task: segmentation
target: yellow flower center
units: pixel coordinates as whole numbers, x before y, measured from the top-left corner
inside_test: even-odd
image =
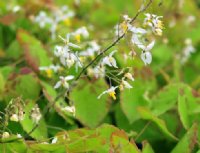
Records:
[[[64,21],[64,24],[68,26],[71,26],[71,20],[68,18],[67,17]]]
[[[163,25],[162,21],[158,21],[157,26],[159,29],[163,29]]]
[[[128,27],[126,22],[123,22],[121,25],[121,27],[123,31],[123,32],[127,32],[127,29]]]
[[[81,36],[82,35],[79,34],[75,35],[75,38],[78,43],[82,42],[81,41]]]
[[[52,78],[52,75],[53,73],[51,69],[47,69],[46,72],[48,78]]]
[[[117,94],[113,91],[111,91],[110,93],[109,91],[109,96],[110,96],[115,100],[116,100],[116,96],[114,95]]]

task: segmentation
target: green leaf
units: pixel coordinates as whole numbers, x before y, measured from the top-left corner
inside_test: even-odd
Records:
[[[33,99],[33,100],[38,98],[40,91],[41,88],[37,79],[32,75],[21,75],[23,76],[19,76],[16,80],[17,84],[15,88],[15,92],[16,91],[18,95],[22,95],[24,99]]]
[[[14,40],[10,45],[6,51],[6,53],[7,57],[11,58],[18,59],[23,53],[22,49],[21,49],[19,44],[17,40]]]
[[[6,150],[6,153],[8,152],[8,151],[13,153],[14,152],[26,153],[27,149],[27,146],[23,139],[17,139],[19,138],[15,135],[11,135],[7,138],[1,139],[0,142],[2,143],[2,147],[5,149],[6,148],[5,152]],[[1,147],[0,145],[0,150],[3,150]]]
[[[76,118],[80,120],[83,124],[89,127],[95,127],[103,120],[107,113],[109,108],[109,98],[107,94],[104,95],[99,99],[96,98],[104,91],[108,89],[108,87],[105,81],[103,80],[97,80],[89,82],[90,81],[84,80],[80,80],[78,84],[72,91],[70,94],[70,100],[75,103],[74,104],[76,109]]]
[[[34,123],[30,116],[31,111],[34,106],[35,106],[35,103],[32,101],[27,101],[25,108],[25,115],[24,119],[20,122],[23,128],[27,133],[31,132],[36,125],[36,123]],[[42,117],[41,119],[38,124],[39,124],[37,128],[30,134],[30,136],[38,140],[43,140],[41,139],[47,138],[47,128],[44,120],[43,119]]]
[[[155,83],[153,80],[149,81],[141,80],[138,78],[132,83],[130,84],[134,87],[131,89],[122,91],[120,97],[121,98],[120,101],[122,109],[128,119],[130,123],[132,123],[140,118],[140,116],[137,112],[137,108],[140,106],[149,106],[149,98],[148,100],[145,96],[145,92],[152,90],[152,88],[155,88]]]
[[[1,72],[0,73],[0,95],[1,95],[4,89],[5,83],[4,77],[3,76]]]
[[[191,127],[194,122],[200,122],[200,120],[198,116],[200,115],[199,108],[199,103],[200,97],[198,97],[198,95],[197,91],[193,90],[188,85],[184,84],[183,83],[180,87],[179,91],[178,104],[178,110],[180,117],[182,123],[185,129],[187,129]]]
[[[46,151],[50,152],[54,151],[57,152],[62,151],[60,152],[65,152],[65,146],[62,144],[49,144],[48,141],[45,145],[45,143],[34,143],[29,145],[29,148],[30,146],[31,150],[36,151]]]
[[[9,102],[12,98],[16,98],[22,96],[22,99],[27,99],[36,100],[38,97],[39,96],[41,87],[40,87],[38,79],[33,75],[35,74],[28,74],[26,75],[16,75],[12,80],[8,80],[6,85],[7,89],[7,92],[4,94],[5,100]]]
[[[151,100],[151,105],[152,105],[151,107],[152,113],[156,115],[160,115],[173,108],[173,106],[174,108],[178,98],[178,86],[179,88],[178,84],[170,84],[166,86],[157,93]]]
[[[193,125],[189,130],[179,142],[171,152],[172,153],[192,153],[193,150],[197,141],[197,138],[198,128],[197,124],[193,124]]]
[[[52,63],[50,59],[47,54],[46,50],[43,47],[40,41],[36,39],[36,38],[32,36],[27,32],[23,30],[18,30],[17,34],[17,38],[19,42],[22,47],[24,52],[25,58],[28,64],[36,71],[38,71],[38,67],[41,66],[48,66]]]
[[[142,144],[143,148],[142,146],[142,153],[154,153],[154,152],[150,144],[146,141],[145,140]]]
[[[129,142],[127,135],[122,131],[120,131],[112,133],[111,140],[111,145],[110,152],[114,152],[127,153],[140,153],[140,152],[135,143],[133,142]]]
[[[165,122],[157,117],[158,116],[153,115],[147,108],[142,107],[138,107],[138,111],[141,116],[141,118],[146,119],[144,120],[149,120],[155,123],[160,129],[164,134],[173,140],[177,140],[177,138],[172,134],[170,132],[167,127]]]
[[[53,109],[55,109],[57,113],[65,119],[68,123],[72,124],[74,123],[72,119],[71,119],[68,117],[73,115],[72,114],[68,112],[62,110],[62,108],[66,107],[67,105],[64,100],[63,97],[62,97],[55,102],[54,101],[58,95],[56,91],[53,87],[54,86],[52,86],[47,83],[43,81],[44,82],[41,82],[43,89],[43,91],[44,95],[52,106],[54,106]]]

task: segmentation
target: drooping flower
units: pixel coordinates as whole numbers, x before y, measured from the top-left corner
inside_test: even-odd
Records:
[[[58,81],[54,87],[56,89],[62,86],[67,89],[69,88],[69,84],[68,81],[74,79],[74,76],[70,75],[65,77],[61,76],[60,77],[60,81]]]
[[[33,122],[37,124],[41,118],[42,116],[40,112],[40,110],[37,104],[31,109],[30,116],[33,121]]]
[[[53,74],[53,72],[57,73],[58,71],[62,69],[59,65],[53,65],[53,64],[49,66],[43,66],[39,67],[40,72],[41,71],[45,71],[47,76],[47,77],[51,78]]]
[[[182,53],[183,51],[183,55],[181,59],[181,63],[184,64],[186,62],[188,62],[186,61],[190,58],[191,54],[195,52],[196,51],[193,45],[192,44],[192,40],[189,38],[188,37],[185,41],[185,48],[184,46]]]
[[[116,100],[116,96],[114,95],[116,95],[115,91],[118,87],[119,86],[113,87],[115,86],[111,86],[109,89],[101,93],[97,98],[100,99],[102,95],[106,94],[110,94],[108,95],[110,96],[115,100]]]
[[[51,142],[51,144],[53,144],[57,143],[58,138],[56,137],[54,137]]]
[[[151,27],[151,28],[154,34],[155,33],[157,35],[161,36],[162,34],[162,29],[164,28],[163,26],[163,22],[159,19],[163,17],[162,16],[158,16],[154,14],[145,13],[147,14],[145,14],[146,18],[144,20],[144,25],[147,26]]]
[[[95,66],[97,67],[92,68],[88,68],[87,71],[88,76],[93,77],[94,76],[97,80],[97,78],[101,78],[105,77],[105,67],[100,65]]]
[[[71,113],[75,116],[75,112],[76,112],[75,106],[67,106],[63,108],[63,110]]]
[[[89,37],[89,33],[86,27],[82,27],[78,29],[74,32],[70,34],[73,35],[78,43],[82,42],[81,41],[81,36],[84,38],[88,38]]]
[[[9,138],[10,136],[11,135],[7,132],[3,132],[2,137],[3,138]]]
[[[109,65],[107,66],[118,68],[117,65],[115,58],[113,57],[114,53],[118,52],[116,51],[112,51],[108,56],[104,57],[102,61],[102,65]]]
[[[141,55],[141,58],[145,65],[150,64],[152,61],[152,56],[150,52],[148,50],[147,52],[143,51]]]
[[[133,88],[128,82],[123,79],[122,80],[122,81],[119,87],[121,91],[125,89],[124,88],[130,89]]]
[[[134,79],[131,73],[129,73],[129,72],[125,74],[124,77],[128,78],[129,80],[134,81]]]

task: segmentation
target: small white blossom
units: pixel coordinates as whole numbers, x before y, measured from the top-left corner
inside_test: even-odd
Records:
[[[52,19],[47,16],[46,12],[42,11],[40,11],[38,16],[35,17],[35,22],[39,24],[40,28],[44,28],[46,25],[47,24],[51,24],[52,23]]]
[[[61,86],[62,86],[67,89],[69,88],[69,84],[68,81],[74,79],[74,76],[70,75],[65,77],[61,76],[60,77],[60,81],[58,81],[54,87],[56,89],[60,87]]]
[[[84,38],[88,38],[89,37],[89,33],[86,27],[82,27],[78,29],[74,32],[70,34],[73,35],[77,41],[78,42],[82,41],[81,40],[81,36]]]
[[[34,104],[36,105],[32,108],[30,116],[32,119],[34,123],[38,123],[42,116],[40,112],[40,110],[37,104]]]
[[[123,76],[131,80],[132,81],[134,81],[134,79],[131,73],[127,73]]]
[[[110,94],[108,95],[111,96],[115,101],[116,99],[115,93],[116,95],[115,91],[118,87],[119,86],[113,87],[115,86],[111,86],[108,90],[102,92],[97,98],[100,99],[102,95],[106,94]]]
[[[93,68],[88,68],[87,70],[87,74],[90,76],[94,76],[97,80],[97,78],[101,78],[105,77],[105,67],[100,65],[97,65],[97,66]]]
[[[113,56],[115,52],[118,52],[116,51],[112,51],[108,56],[104,57],[102,61],[102,65],[109,65],[107,66],[118,68],[116,62],[115,58]]]
[[[2,137],[3,138],[9,138],[10,136],[11,135],[7,132],[3,132]]]
[[[17,138],[22,138],[22,135],[21,134],[17,134]]]
[[[75,106],[67,106],[63,108],[63,110],[71,113],[75,116],[75,112],[76,112]]]
[[[119,87],[120,87],[120,90],[124,90],[124,88],[130,89],[133,88],[128,82],[123,79],[122,80],[122,81]]]
[[[144,50],[141,55],[141,58],[145,65],[150,64],[152,61],[152,56],[150,52],[148,51],[145,52]]]
[[[87,56],[92,57],[96,54],[94,53],[98,53],[100,50],[100,46],[95,42],[97,41],[92,41],[89,43],[90,47],[86,49],[86,50],[81,52],[80,55],[83,56]]]
[[[162,21],[159,19],[163,17],[162,16],[158,16],[153,14],[146,13],[148,14],[145,14],[146,18],[144,19],[144,23],[145,27],[146,25],[150,27],[151,27],[151,28],[154,34],[155,33],[157,35],[161,36],[162,34],[162,29],[164,28],[163,25]]]
[[[57,143],[58,138],[56,137],[55,136],[52,140],[51,144],[53,144]]]
[[[186,61],[187,62],[188,59],[190,58],[191,54],[195,52],[196,51],[193,45],[192,44],[192,40],[188,38],[185,40],[185,47],[183,49],[183,57],[181,58],[181,62],[183,65]]]

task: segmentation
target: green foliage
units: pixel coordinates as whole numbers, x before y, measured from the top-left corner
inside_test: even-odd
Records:
[[[90,81],[80,80],[79,84],[70,94],[70,98],[74,103],[76,110],[76,118],[77,118],[85,125],[92,128],[92,127],[96,127],[104,118],[106,115],[107,114],[110,103],[109,97],[106,95],[102,96],[102,98],[101,99],[97,99],[98,95],[105,89],[108,87],[104,80],[96,80],[89,82]]]
[[[163,36],[156,38],[156,45],[151,51],[153,59],[151,65],[144,65],[140,58],[141,51],[129,42],[129,34],[114,47],[106,52],[103,57],[116,48],[115,58],[119,69],[106,66],[106,76],[100,79],[90,76],[87,69],[77,81],[76,78],[83,68],[74,66],[70,68],[64,67],[55,71],[40,71],[38,67],[56,65],[59,59],[53,55],[54,45],[62,45],[63,41],[58,36],[65,38],[66,34],[74,31],[81,26],[85,26],[89,29],[90,35],[86,40],[81,37],[81,43],[75,41],[74,36],[70,37],[70,41],[79,45],[81,49],[73,48],[72,51],[79,52],[86,49],[89,41],[96,40],[101,47],[101,51],[114,41],[114,25],[123,22],[123,14],[127,14],[132,17],[137,13],[141,3],[147,4],[148,0],[108,0],[104,1],[96,0],[80,0],[80,5],[73,0],[59,0],[55,1],[49,0],[14,0],[10,1],[0,0],[0,7],[0,152],[11,153],[63,153],[67,152],[72,153],[170,153],[200,153],[200,73],[199,69],[200,63],[200,36],[200,6],[198,0],[185,0],[183,4],[179,1],[169,0],[153,0],[153,4],[144,13],[151,13],[163,16],[164,25]],[[46,11],[48,16],[65,4],[76,13],[70,21],[61,21],[56,28],[55,39],[51,38],[52,32],[48,29],[50,25],[41,28],[33,21],[40,11]],[[134,81],[125,78],[133,88],[121,90],[116,89],[116,101],[106,93],[99,99],[97,97],[111,86],[116,86],[128,70],[134,76]],[[59,90],[54,87],[60,76],[67,76],[74,75],[74,79],[68,82],[70,86],[68,89],[63,88],[63,81]],[[192,46],[197,51],[190,54],[185,62],[181,61],[186,54],[184,50],[188,39],[192,40]],[[37,123],[31,118],[32,110],[37,104],[42,119]],[[12,114],[20,114],[20,108],[25,118],[19,122],[16,118],[12,119]],[[133,24],[136,28],[143,19],[145,14],[140,14]],[[75,106],[75,113],[65,110],[70,106]],[[94,57],[80,59],[80,62],[85,61],[90,62]],[[99,58],[88,68],[94,68],[98,63]],[[146,43],[150,42],[152,36],[147,34]],[[19,106],[17,99],[21,99],[23,106]],[[21,10],[15,10],[19,4]],[[23,136],[19,139],[18,133]]]

